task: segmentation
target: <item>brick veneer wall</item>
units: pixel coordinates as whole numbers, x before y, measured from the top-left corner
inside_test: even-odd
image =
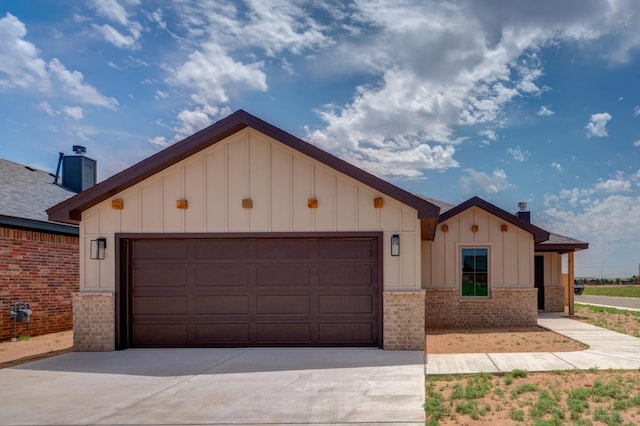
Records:
[[[547,312],[564,312],[564,287],[544,287],[544,310]]]
[[[114,298],[112,293],[73,293],[73,317],[74,339],[74,351],[113,351],[115,348],[115,323]]]
[[[424,350],[425,344],[425,290],[420,290],[416,291],[411,291],[383,292],[383,348],[391,350]]]
[[[535,327],[537,323],[537,289],[491,289],[491,299],[461,299],[458,289],[426,289],[425,314],[426,329],[468,328],[521,327]]]
[[[32,336],[72,329],[72,302],[71,293],[79,290],[79,260],[78,237],[0,227],[0,340],[7,340],[13,337],[13,322],[10,318],[10,309],[14,302],[29,303],[33,312],[30,323],[17,323],[17,336],[27,335]]]

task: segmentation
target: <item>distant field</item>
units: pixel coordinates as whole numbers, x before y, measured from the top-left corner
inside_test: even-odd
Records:
[[[583,294],[586,295],[610,296],[629,297],[640,297],[640,285],[596,285],[594,286],[585,286]]]

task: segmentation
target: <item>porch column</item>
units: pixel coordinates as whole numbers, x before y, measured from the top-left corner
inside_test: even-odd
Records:
[[[574,277],[574,252],[570,251],[568,254],[568,278],[569,284],[568,282],[569,298],[569,316],[574,316],[574,282],[575,278]]]

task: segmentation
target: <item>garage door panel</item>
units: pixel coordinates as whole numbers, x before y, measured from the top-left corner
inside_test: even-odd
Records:
[[[277,314],[281,315],[288,314],[310,314],[310,295],[258,295],[256,298],[257,314]]]
[[[204,344],[233,344],[246,344],[250,342],[250,327],[248,323],[201,323],[196,325],[195,330],[195,339],[197,343]]]
[[[286,323],[256,323],[257,339],[256,343],[261,344],[276,343],[296,343],[298,344],[311,342],[311,323],[299,323],[290,322]]]
[[[248,286],[250,283],[250,278],[251,270],[248,266],[242,265],[235,266],[227,265],[223,265],[218,267],[206,266],[197,266],[195,272],[195,286],[199,287],[218,286],[231,286],[235,287],[242,286]]]
[[[201,315],[210,314],[214,315],[219,314],[249,314],[249,297],[246,295],[218,295],[216,296],[196,296],[195,301],[196,305],[195,309],[195,313]]]
[[[370,322],[354,323],[342,323],[337,322],[333,323],[319,323],[319,340],[327,343],[336,342],[344,342],[363,343],[370,342],[375,337],[374,328]]]
[[[259,286],[307,286],[311,284],[311,271],[309,265],[279,265],[277,266],[258,266],[256,269],[256,284]]]
[[[188,327],[187,323],[153,324],[138,323],[133,328],[133,336],[135,341],[142,345],[149,346],[183,345],[188,343]]]
[[[302,259],[311,257],[312,247],[312,241],[304,239],[265,239],[265,240],[256,240],[256,257],[259,259],[280,259],[284,258],[289,259]]]
[[[136,296],[134,298],[133,311],[134,315],[183,315],[188,313],[187,308],[187,296]]]
[[[377,255],[377,250],[375,250],[375,242],[372,240],[350,240],[328,239],[326,240],[318,240],[318,255],[320,258],[331,259],[374,259]]]
[[[195,258],[199,260],[213,259],[217,260],[224,259],[245,259],[249,257],[251,248],[247,240],[238,240],[226,239],[224,240],[209,240],[195,243]]]
[[[318,309],[319,313],[324,314],[369,314],[373,313],[375,309],[371,295],[320,295],[318,299]]]
[[[172,260],[181,259],[186,259],[188,255],[187,245],[183,243],[178,243],[170,241],[138,241],[134,246],[134,256],[136,260],[153,260],[168,259]]]
[[[331,264],[323,265],[319,269],[319,273],[318,277],[319,285],[350,286],[367,286],[378,285],[374,278],[375,270],[374,265],[368,264]]]
[[[187,283],[187,271],[181,268],[138,268],[134,269],[132,287],[184,287]]]

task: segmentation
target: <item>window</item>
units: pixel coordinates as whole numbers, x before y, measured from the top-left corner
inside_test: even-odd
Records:
[[[464,297],[489,297],[489,292],[488,261],[489,248],[462,248],[462,284],[461,295]]]

